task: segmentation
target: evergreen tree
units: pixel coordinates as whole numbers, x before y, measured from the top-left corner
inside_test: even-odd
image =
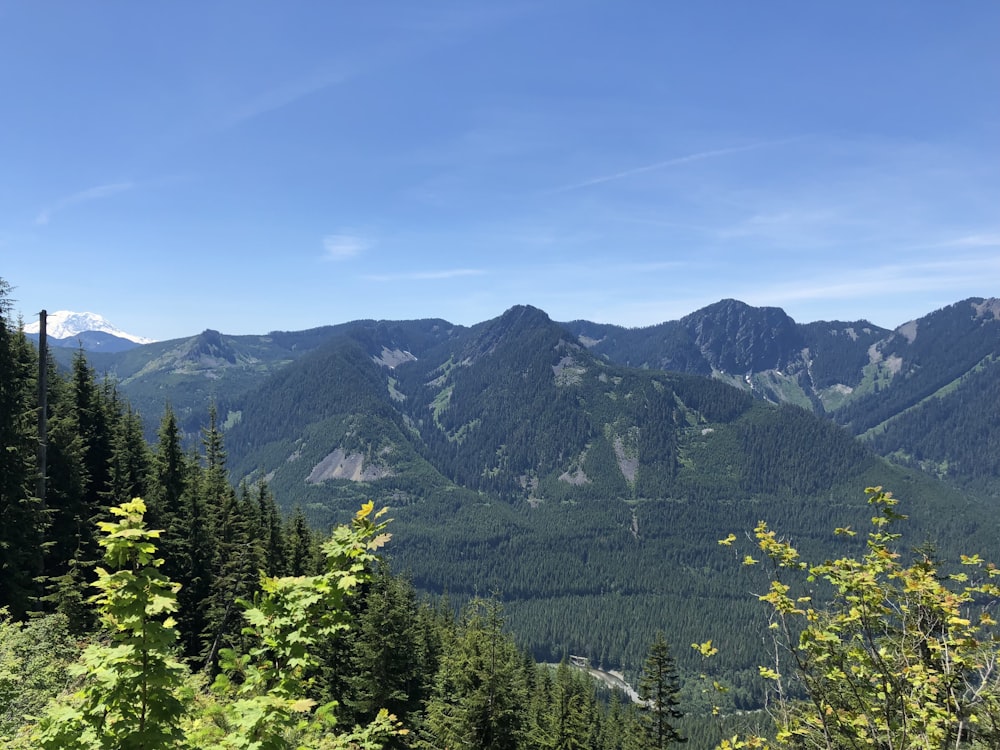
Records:
[[[639,726],[647,747],[661,750],[673,742],[681,743],[687,741],[675,729],[672,722],[683,715],[678,707],[680,686],[676,666],[663,632],[658,630],[649,651],[638,686],[638,695],[645,702]]]
[[[546,665],[542,665],[535,670],[530,688],[530,701],[526,734],[526,741],[531,747],[544,748],[551,747],[553,715],[552,709],[553,695],[552,697],[553,683],[551,669]]]
[[[582,682],[564,659],[557,669],[552,694],[549,747],[559,750],[581,750],[592,746],[591,723],[594,713],[593,686]]]
[[[386,709],[409,725],[407,718],[416,713],[426,698],[424,673],[429,667],[425,659],[426,653],[418,626],[416,594],[408,582],[391,574],[386,565],[381,563],[374,574],[371,585],[364,598],[351,639],[347,680],[348,696],[344,701],[354,714],[351,723],[366,723],[374,719],[380,709]]]
[[[10,286],[0,277],[0,607],[8,606],[14,618],[24,617],[38,591],[33,579],[42,573],[42,538],[43,520],[41,503],[35,496],[37,411],[35,407],[37,358],[22,331],[14,328],[10,319]]]
[[[244,484],[239,495],[231,489],[222,495],[222,503],[216,512],[214,528],[215,554],[212,567],[212,586],[208,599],[204,602],[207,612],[206,643],[210,643],[206,658],[206,663],[213,666],[220,647],[235,647],[233,639],[240,631],[238,600],[250,600],[257,587],[259,575],[264,563],[259,538],[255,538],[257,508]]]
[[[526,683],[519,655],[511,640],[502,631],[503,622],[498,602],[475,600],[467,609],[461,626],[444,651],[433,696],[427,705],[427,728],[433,737],[432,745],[448,747],[475,747],[484,750],[514,750],[520,746],[524,732],[527,709]]]
[[[111,485],[111,471],[114,441],[110,408],[81,349],[73,358],[71,377],[72,406],[75,412],[77,430],[81,439],[84,485],[84,504],[92,522],[103,516],[109,504]],[[93,544],[95,560],[99,555],[96,539]]]
[[[184,561],[185,567],[181,576],[182,588],[179,594],[180,608],[178,619],[185,654],[190,657],[204,653],[206,647],[205,636],[209,629],[206,604],[212,592],[213,580],[213,562],[215,558],[215,541],[213,521],[209,513],[209,509],[200,492],[200,483],[195,482],[193,487],[184,494],[184,507],[186,539],[185,543],[186,557]],[[194,464],[195,459],[191,457],[190,462]]]
[[[106,388],[107,400],[114,420],[109,495],[113,503],[125,502],[133,497],[148,496],[151,476],[151,453],[143,435],[142,419],[127,402],[123,403],[117,389],[109,384]]]
[[[256,494],[258,525],[258,535],[263,547],[263,555],[264,569],[267,575],[272,576],[284,575],[287,567],[287,559],[285,537],[282,521],[274,496],[266,482],[262,481],[256,484]]]
[[[80,633],[90,629],[95,623],[90,607],[86,603],[86,592],[98,559],[98,547],[94,532],[96,512],[87,502],[87,475],[84,458],[85,446],[80,431],[72,384],[59,377],[54,369],[48,374],[50,384],[46,507],[47,526],[45,547],[45,600],[49,609],[65,613],[74,632]]]
[[[152,461],[152,480],[147,513],[151,527],[163,530],[160,543],[165,558],[164,573],[186,586],[188,582],[186,575],[190,566],[188,542],[191,523],[188,513],[188,496],[193,480],[193,467],[181,444],[181,434],[174,413],[168,403],[160,423],[157,442]]]
[[[218,425],[217,406],[212,402],[209,411],[209,425],[202,430],[202,437],[204,472],[202,492],[216,508],[221,507],[223,496],[232,489],[228,481],[226,465],[226,454],[222,433]]]
[[[313,574],[315,567],[315,553],[313,537],[301,506],[296,506],[292,516],[289,520],[284,536],[286,540],[287,558],[287,574],[294,576]]]

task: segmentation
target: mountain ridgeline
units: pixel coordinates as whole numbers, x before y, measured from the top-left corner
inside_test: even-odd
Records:
[[[466,329],[445,328],[434,322],[431,335],[415,335],[414,326],[360,323],[227,405],[227,412],[240,415],[226,436],[237,475],[254,477],[264,471],[277,487],[320,483],[343,477],[349,463],[370,478],[389,482],[418,499],[428,493],[408,470],[415,462],[425,464],[424,481],[434,474],[443,482],[511,501],[642,500],[675,496],[684,498],[705,491],[707,467],[720,491],[748,494],[795,490],[810,494],[869,466],[875,457],[842,431],[795,408],[776,409],[725,383],[701,377],[616,366],[596,356],[538,309],[516,306],[497,319]],[[763,460],[763,453],[782,452],[789,445],[796,460]]]
[[[1000,420],[995,397],[1000,351],[1000,299],[971,298],[936,311],[890,331],[863,321],[796,324],[778,308],[753,308],[733,300],[722,301],[677,321],[643,329],[624,329],[578,321],[566,325],[596,352],[612,362],[714,375],[776,403],[794,403],[828,417],[864,439],[878,452],[980,492],[999,493],[996,441]],[[726,332],[719,339],[705,332]]]
[[[797,324],[782,311],[725,300],[677,321],[639,330],[577,321],[560,325],[535,307],[516,306],[497,318],[466,328],[442,320],[360,321],[306,331],[230,337],[210,330],[190,339],[90,357],[95,369],[109,373],[152,426],[168,400],[183,429],[194,435],[214,400],[224,427],[229,469],[234,480],[266,480],[281,504],[300,507],[319,526],[343,520],[368,498],[394,508],[394,560],[421,590],[448,594],[455,603],[493,591],[503,600],[514,632],[538,657],[558,660],[566,651],[589,656],[598,663],[635,669],[658,628],[679,644],[712,638],[720,647],[719,669],[732,677],[734,706],[757,706],[760,621],[749,576],[716,540],[767,519],[793,535],[802,549],[818,558],[856,548],[857,543],[828,535],[828,528],[866,524],[863,487],[884,484],[906,500],[914,543],[932,539],[946,558],[961,549],[996,556],[997,522],[987,503],[996,494],[997,372],[1000,303],[979,299],[958,303],[889,332],[864,321]],[[683,669],[701,669],[682,649],[677,656]]]

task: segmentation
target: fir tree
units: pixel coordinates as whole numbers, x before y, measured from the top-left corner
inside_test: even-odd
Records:
[[[257,516],[259,520],[259,527],[258,534],[263,546],[264,569],[268,576],[278,576],[286,574],[287,560],[285,536],[281,517],[274,496],[266,482],[262,481],[256,484]]]
[[[188,583],[186,573],[190,566],[188,540],[191,522],[188,513],[189,499],[187,495],[192,484],[194,469],[181,444],[181,433],[174,413],[168,403],[160,423],[157,442],[152,461],[153,480],[149,499],[148,521],[153,527],[164,529],[160,544],[165,560],[164,572],[184,585]]]
[[[477,600],[470,604],[452,643],[445,648],[433,696],[427,707],[427,727],[440,747],[476,747],[485,750],[514,750],[520,746],[524,732],[527,709],[526,684],[519,655],[511,640],[502,631],[503,620],[498,602]]]
[[[33,489],[37,475],[35,459],[37,442],[35,432],[37,412],[35,404],[37,358],[22,331],[13,329],[10,319],[10,286],[0,277],[0,607],[8,605],[14,617],[19,618],[25,614],[38,590],[33,579],[42,573],[42,555],[41,534],[43,526],[42,507]]]
[[[287,554],[287,574],[293,576],[313,574],[315,568],[315,552],[313,538],[301,506],[296,506],[292,516],[289,520],[285,534]]]
[[[423,674],[429,665],[424,661],[425,650],[422,643],[416,615],[417,605],[415,591],[406,581],[391,574],[383,563],[376,570],[372,583],[363,600],[356,627],[351,639],[347,683],[349,695],[344,701],[354,713],[353,723],[366,723],[374,719],[380,709],[386,709],[407,723],[406,717],[416,713],[425,698]]]
[[[687,741],[675,729],[672,722],[683,715],[678,708],[680,687],[679,678],[674,660],[670,653],[669,646],[662,631],[657,631],[654,641],[649,651],[638,686],[638,693],[645,705],[638,725],[647,747],[661,750],[674,742],[681,743]]]

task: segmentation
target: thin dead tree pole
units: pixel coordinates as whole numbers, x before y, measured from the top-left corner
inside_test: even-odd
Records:
[[[37,495],[44,511],[46,505],[47,443],[47,374],[48,370],[47,355],[47,311],[43,309],[39,314],[39,338],[38,342],[39,354],[38,393],[38,443],[37,460],[38,464]]]

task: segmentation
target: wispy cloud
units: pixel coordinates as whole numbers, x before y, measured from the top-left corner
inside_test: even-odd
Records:
[[[487,271],[480,269],[461,268],[459,269],[449,269],[430,271],[422,271],[393,274],[363,275],[364,280],[379,282],[442,280],[462,277],[486,275]]]
[[[222,122],[223,129],[232,127],[270,112],[276,111],[333,86],[343,83],[351,77],[347,71],[342,69],[323,70],[298,79],[289,81],[258,94],[235,107]]]
[[[562,186],[546,191],[546,194],[556,194],[580,189],[623,179],[637,175],[670,167],[715,158],[786,144],[801,139],[799,138],[785,139],[759,142],[742,146],[708,150],[693,153],[644,165]]]
[[[343,233],[326,235],[323,239],[324,259],[339,261],[358,256],[371,246],[370,242],[362,237],[352,234]]]
[[[878,295],[889,296],[912,292],[940,291],[944,292],[978,286],[988,279],[995,279],[1000,272],[1000,258],[988,257],[967,257],[944,260],[901,264],[890,264],[846,271],[842,275],[830,274],[817,284],[815,273],[806,279],[756,287],[752,290],[747,289],[741,298],[753,304],[759,304],[758,300],[767,300],[769,304],[779,304],[800,300],[844,300]]]
[[[978,247],[1000,247],[1000,233],[986,233],[982,234],[973,234],[960,237],[941,243],[941,247],[967,247],[971,248]]]
[[[92,187],[59,199],[39,212],[35,219],[35,224],[41,226],[48,224],[51,220],[53,215],[71,206],[102,199],[107,197],[134,189],[136,185],[131,180]]]

